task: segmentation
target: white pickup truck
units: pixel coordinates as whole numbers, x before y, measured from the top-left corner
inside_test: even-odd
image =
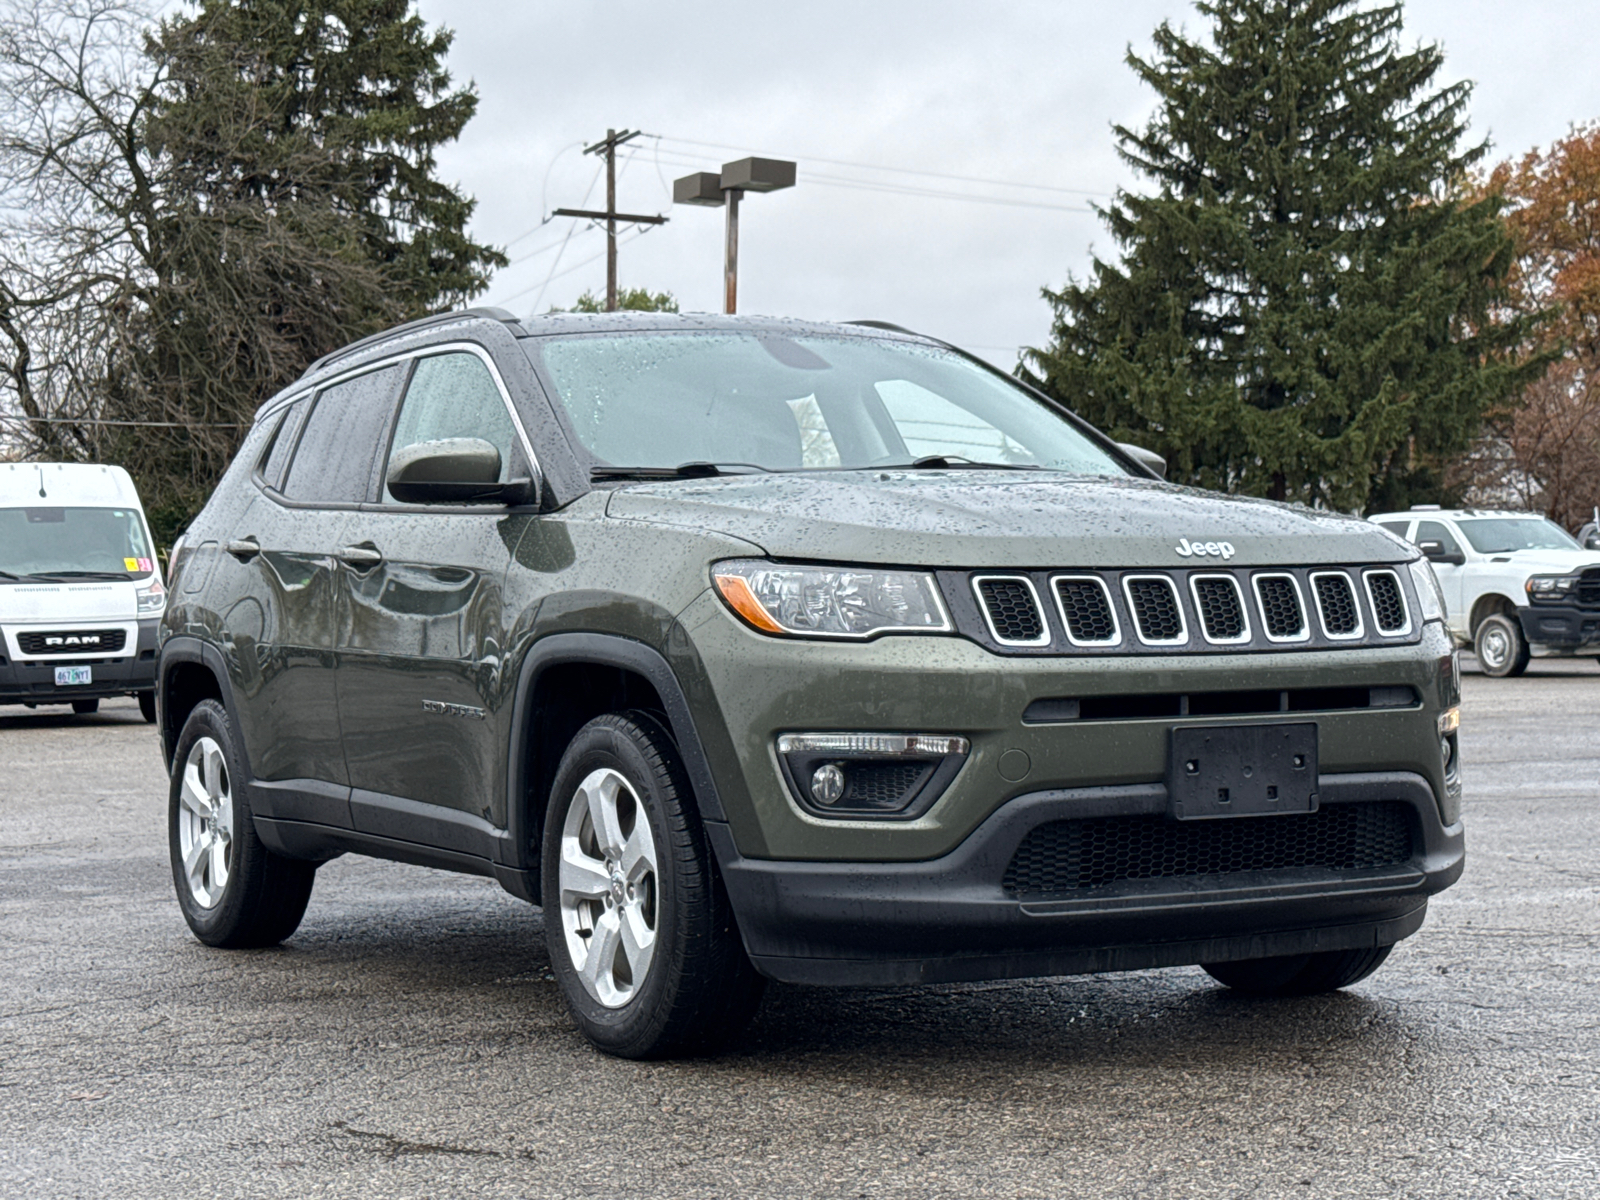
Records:
[[[1584,544],[1538,513],[1415,506],[1409,511],[1373,515],[1370,520],[1417,544],[1432,564],[1446,601],[1450,631],[1461,644],[1472,647],[1483,671],[1496,677],[1522,674],[1531,657],[1600,655],[1600,530],[1585,529]]]

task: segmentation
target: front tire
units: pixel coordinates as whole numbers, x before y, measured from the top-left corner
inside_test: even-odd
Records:
[[[542,896],[546,935],[553,970],[578,1026],[596,1048],[629,1059],[655,1058],[711,1051],[744,1028],[759,1002],[763,983],[747,959],[680,760],[667,729],[646,713],[599,716],[580,729],[564,752],[552,787],[543,840]]]
[[[1531,652],[1518,621],[1504,614],[1496,613],[1484,619],[1476,631],[1474,651],[1480,666],[1486,674],[1496,677],[1514,677],[1525,673],[1531,657]]]
[[[315,864],[286,858],[271,852],[258,838],[242,784],[246,777],[239,745],[229,712],[217,701],[203,699],[189,715],[176,745],[169,795],[169,852],[178,899],[187,924],[202,943],[219,948],[258,948],[276,945],[292,934],[302,919],[314,882]]]
[[[1258,996],[1287,997],[1328,993],[1351,985],[1369,976],[1381,966],[1394,948],[1389,946],[1209,964],[1203,964],[1203,970],[1231,989]]]

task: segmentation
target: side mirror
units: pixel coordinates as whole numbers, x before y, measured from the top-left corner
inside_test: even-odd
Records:
[[[1119,449],[1149,469],[1158,477],[1164,480],[1166,478],[1167,464],[1166,459],[1152,451],[1130,443],[1117,443]]]
[[[1435,540],[1426,540],[1418,543],[1419,548],[1427,559],[1435,563],[1454,565],[1464,565],[1466,556],[1459,550],[1448,552],[1444,549],[1443,543]]]
[[[433,504],[442,503],[498,503],[512,505],[531,503],[537,495],[533,480],[525,478],[500,482],[501,455],[490,442],[477,438],[451,438],[413,444],[393,454],[386,481],[390,494],[401,503]]]

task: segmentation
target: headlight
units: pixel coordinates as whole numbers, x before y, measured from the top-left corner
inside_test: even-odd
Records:
[[[1443,593],[1430,562],[1423,556],[1409,562],[1409,567],[1422,610],[1422,621],[1446,620],[1446,607]]]
[[[148,617],[160,615],[164,610],[166,602],[166,592],[159,578],[152,578],[149,587],[136,588],[137,604],[137,616]]]
[[[734,560],[716,564],[711,572],[718,592],[733,612],[752,627],[766,634],[812,637],[862,639],[881,633],[944,633],[953,629],[933,576],[927,573],[865,568],[789,566],[754,560]]]
[[[1578,583],[1577,578],[1572,576],[1553,577],[1549,576],[1538,576],[1527,579],[1525,589],[1531,599],[1542,602],[1558,602],[1567,598]]]

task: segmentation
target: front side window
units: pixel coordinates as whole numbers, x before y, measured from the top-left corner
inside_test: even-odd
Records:
[[[394,400],[404,368],[398,364],[378,369],[324,389],[317,398],[300,437],[282,492],[290,499],[324,503],[358,503],[367,500],[373,466],[392,413]]]
[[[1128,470],[1071,422],[1010,380],[944,348],[865,337],[796,335],[757,332],[670,332],[526,339],[523,344],[551,384],[580,442],[600,461],[618,467],[674,467],[690,462],[746,464],[769,470],[901,467],[934,456],[958,462],[1030,467],[1093,475],[1126,476]]]
[[[133,508],[18,507],[0,509],[0,586],[24,580],[90,578],[138,579],[153,574],[156,566],[140,514]]]
[[[412,445],[449,439],[474,438],[489,442],[500,452],[500,482],[508,481],[516,442],[515,429],[492,372],[478,356],[464,351],[420,358],[408,385],[390,450],[390,459]],[[398,503],[384,487],[384,503]]]
[[[1562,528],[1545,518],[1519,517],[1515,518],[1481,518],[1459,519],[1457,523],[1463,534],[1477,552],[1484,554],[1500,554],[1526,550],[1578,550],[1582,547]]]

